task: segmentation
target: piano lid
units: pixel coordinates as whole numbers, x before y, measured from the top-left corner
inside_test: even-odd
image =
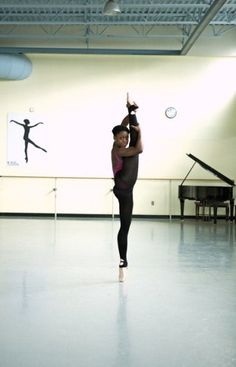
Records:
[[[196,162],[202,167],[207,170],[208,170],[219,178],[223,181],[232,186],[236,186],[235,185],[234,181],[217,171],[213,168],[202,161],[190,153],[186,155],[188,156]],[[187,178],[186,176],[185,180]]]

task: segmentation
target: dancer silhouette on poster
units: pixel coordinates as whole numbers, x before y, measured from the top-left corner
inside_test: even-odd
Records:
[[[36,147],[37,148],[43,150],[44,152],[48,152],[43,148],[41,147],[36,144],[30,139],[29,138],[30,129],[39,125],[39,124],[43,124],[43,122],[36,123],[35,125],[29,126],[30,122],[28,119],[24,119],[24,124],[20,123],[19,122],[14,120],[10,120],[10,122],[13,122],[23,127],[24,129],[24,134],[23,138],[25,142],[25,158],[26,164],[28,161],[28,145],[29,143]]]

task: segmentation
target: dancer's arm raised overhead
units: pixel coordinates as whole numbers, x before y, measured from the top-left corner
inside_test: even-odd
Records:
[[[143,152],[143,146],[141,132],[140,126],[133,126],[132,124],[130,128],[136,130],[137,134],[138,133],[136,145],[135,146],[123,147],[118,148],[117,151],[120,157],[129,157],[134,156]]]

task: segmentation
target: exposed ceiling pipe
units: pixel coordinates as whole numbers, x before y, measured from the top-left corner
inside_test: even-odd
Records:
[[[195,29],[186,42],[183,47],[180,53],[182,55],[186,55],[188,52],[192,47],[203,31],[209,24],[211,21],[226,2],[228,0],[215,0],[210,7],[206,13],[202,20]]]
[[[32,64],[31,62],[25,55],[21,54],[4,54],[0,53],[0,79],[3,80],[20,80],[25,79],[30,76],[30,75],[32,71]]]
[[[34,54],[75,54],[98,55],[179,55],[180,51],[178,50],[166,50],[132,49],[112,49],[106,48],[108,49],[88,48],[65,48],[61,47],[57,48],[37,47],[7,47],[3,48],[0,48],[0,54],[2,53],[15,54],[19,53]]]

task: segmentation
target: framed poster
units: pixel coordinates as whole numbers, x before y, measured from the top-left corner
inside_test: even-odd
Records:
[[[7,122],[8,126],[7,130],[8,134],[7,140],[7,166],[20,166],[29,164],[36,165],[46,161],[47,159],[47,124],[46,119],[34,114],[25,114],[9,113]]]

